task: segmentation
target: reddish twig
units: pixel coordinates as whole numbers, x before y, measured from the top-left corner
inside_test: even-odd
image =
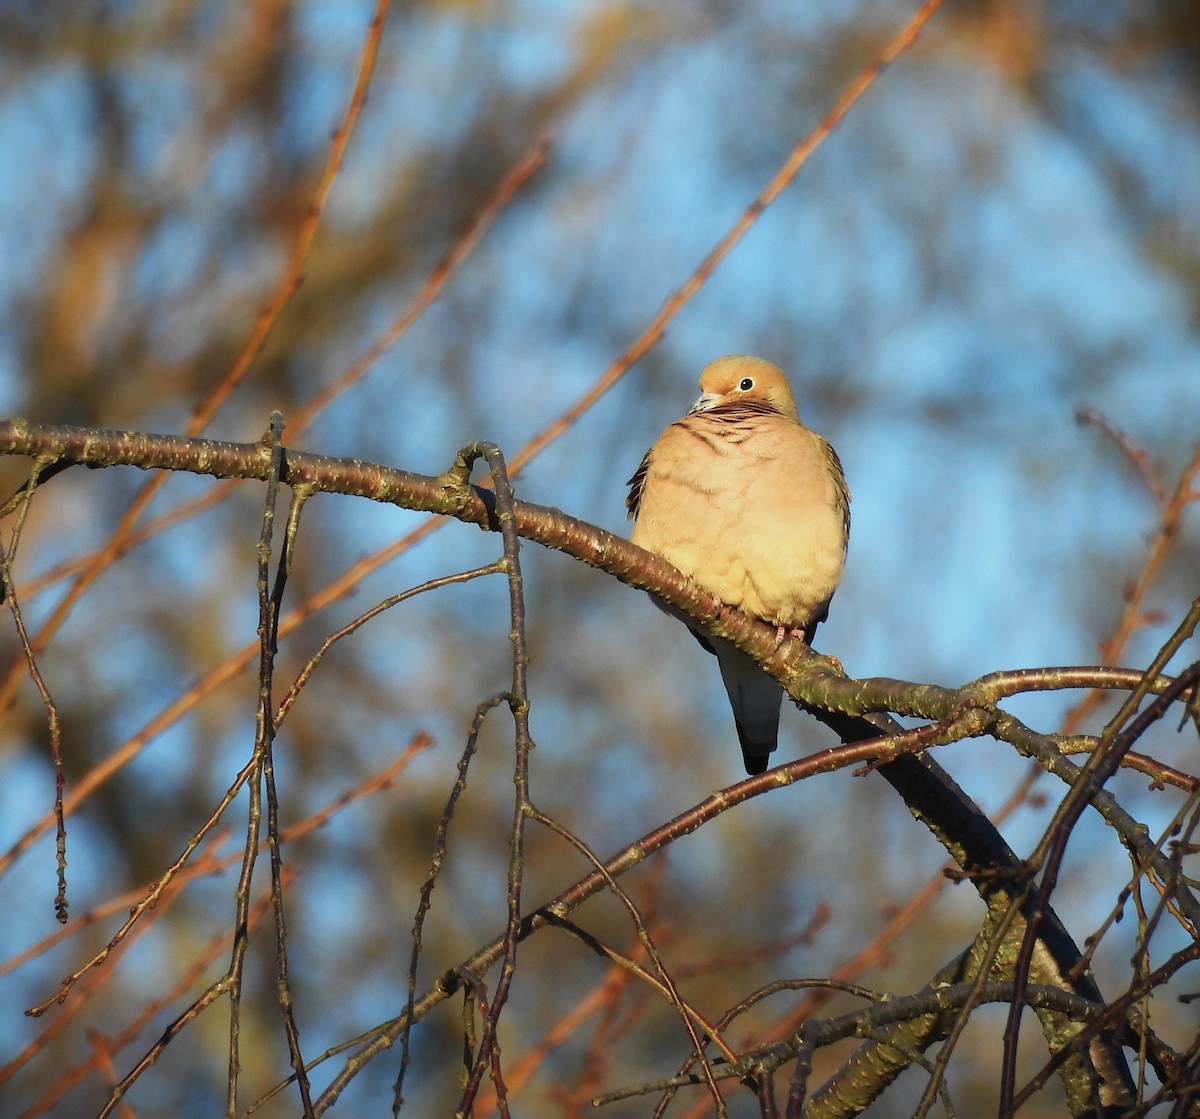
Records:
[[[355,86],[340,124],[335,131],[327,159],[312,200],[294,239],[288,261],[271,300],[259,315],[246,342],[227,373],[195,411],[186,431],[190,437],[202,432],[257,359],[273,327],[301,283],[303,269],[309,255],[332,185],[339,171],[345,150],[366,99],[366,90],[373,73],[384,21],[392,0],[378,0],[360,57]],[[149,480],[136,494],[105,545],[91,557],[91,562],[78,576],[34,637],[31,646],[37,654],[43,651],[70,614],[80,597],[113,562],[128,550],[128,540],[137,521],[166,481],[165,476]],[[8,709],[21,674],[15,666],[0,685],[0,710]]]
[[[927,22],[942,4],[943,0],[925,0],[909,22],[872,63],[856,76],[815,129],[796,145],[766,185],[686,280],[666,301],[636,339],[607,368],[584,395],[551,423],[533,436],[509,461],[509,468],[514,475],[564,433],[626,374],[662,337],[668,324],[700,290],[731,251],[765,211],[792,182],[813,153],[841,123],[848,112],[875,82],[891,62],[912,45]]]

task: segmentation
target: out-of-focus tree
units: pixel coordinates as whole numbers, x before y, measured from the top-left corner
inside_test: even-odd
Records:
[[[855,499],[849,569],[817,644],[852,676],[961,684],[996,669],[1151,664],[1198,594],[1194,451],[1200,412],[1198,16],[1189,4],[945,3],[830,132],[819,126],[917,14],[917,3],[743,4],[200,3],[0,5],[0,399],[28,421],[257,440],[278,408],[287,447],[438,474],[474,439],[502,447],[519,497],[623,533],[623,483],[660,429],[690,403],[699,367],[722,352],[758,352],[789,368],[804,417],[839,448]],[[21,524],[12,585],[62,737],[69,921],[57,930],[52,728],[15,626],[6,629],[0,748],[0,1097],[11,1114],[94,1114],[174,1019],[230,965],[249,800],[245,787],[124,940],[39,1018],[24,1016],[106,946],[208,819],[255,750],[259,675],[257,556],[263,484],[107,468],[47,478],[5,524]],[[476,705],[512,686],[508,587],[499,573],[415,595],[332,646],[287,712],[274,745],[291,997],[303,1055],[311,1061],[405,1011],[414,916]],[[619,878],[680,997],[710,1023],[771,980],[830,977],[894,995],[918,992],[976,936],[983,914],[978,879],[951,888],[940,872],[947,855],[882,776],[841,770],[749,798]],[[736,742],[714,667],[684,631],[625,587],[551,550],[523,548],[534,804],[606,858],[739,777]],[[550,927],[523,941],[499,1028],[500,1064],[514,1113],[577,1114],[593,1095],[676,1073],[696,1042],[660,990],[631,916],[610,889],[569,915],[593,945]],[[496,561],[499,538],[391,505],[318,492],[305,504],[281,616],[275,700],[328,637],[390,595]],[[417,996],[504,931],[513,805],[513,738],[496,712],[485,719],[422,930]],[[1170,914],[1098,811],[1075,823],[1052,903],[1077,948],[1104,927],[1089,965],[1110,1004],[1190,944],[1187,905]],[[996,734],[931,750],[1023,859],[1036,851],[1068,789]],[[251,925],[241,994],[238,1113],[289,1075],[265,853],[244,900]],[[1183,875],[1193,857],[1194,753],[1171,719],[1148,726],[1134,747],[1161,786],[1125,767],[1106,786]],[[227,1097],[230,999],[222,996],[166,1046],[127,1097],[134,1114],[214,1115]],[[1123,1036],[1139,1108],[1171,1114],[1161,1083],[1195,1083],[1195,1019],[1185,974],[1153,988],[1152,1032]],[[461,1098],[462,994],[433,1008],[413,1030],[404,1090],[411,1113],[450,1113]],[[721,1034],[735,1053],[863,1007],[852,990],[780,990]],[[954,1048],[945,1081],[960,1115],[996,1108],[1004,1009],[981,1007]],[[1098,735],[1126,697],[1067,689],[1015,695],[1000,705],[1040,731]],[[527,913],[593,869],[563,837],[529,824],[522,896]],[[687,281],[808,136],[823,142],[694,292]],[[334,1113],[387,1110],[400,1047],[372,1059],[349,1083]],[[838,743],[816,719],[787,714],[782,762]],[[932,1076],[914,1065],[875,1107],[911,1115]],[[1016,1088],[1048,1059],[1039,1028],[1022,1025]],[[849,1040],[814,1053],[810,1094],[851,1052]],[[712,1112],[708,1087],[679,1093],[671,1113]],[[315,1100],[347,1061],[341,1052],[311,1070]],[[7,495],[29,479],[29,458],[2,459]],[[723,1082],[731,1114],[758,1114],[758,1098]],[[1054,1080],[1021,1113],[1064,1113]],[[302,1113],[291,1086],[255,1114]],[[1160,668],[1172,676],[1196,659],[1194,638]],[[640,976],[598,953],[597,942],[638,961]],[[645,335],[676,294],[665,337]],[[794,1061],[775,1074],[781,1101]],[[641,1098],[609,1113],[646,1114]]]

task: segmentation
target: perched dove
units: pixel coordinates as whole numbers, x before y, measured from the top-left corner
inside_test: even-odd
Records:
[[[627,507],[635,522],[631,541],[665,559],[723,601],[780,628],[810,641],[815,625],[824,620],[844,564],[850,523],[850,498],[839,459],[829,443],[802,425],[783,371],[761,358],[732,354],[710,363],[699,378],[702,394],[683,418],[665,429],[630,480]],[[702,645],[716,655],[732,708],[747,773],[762,773],[776,747],[783,689],[748,656],[680,614]]]

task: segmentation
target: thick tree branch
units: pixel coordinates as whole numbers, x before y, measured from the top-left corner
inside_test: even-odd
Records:
[[[1082,668],[1035,670],[1038,675],[998,674],[955,689],[879,677],[850,680],[824,658],[815,657],[796,639],[777,647],[775,629],[721,602],[664,561],[620,537],[549,506],[513,500],[512,513],[516,534],[603,570],[628,585],[648,590],[756,658],[800,704],[851,715],[882,711],[934,721],[952,719],[975,706],[987,711],[997,700],[1016,691],[1065,687],[1125,687],[1128,677]],[[16,418],[0,423],[0,454],[34,457],[53,464],[79,464],[94,468],[122,465],[196,473],[226,479],[268,480],[271,476],[270,446],[60,425],[39,425]],[[454,518],[490,531],[501,531],[492,490],[466,482],[452,469],[433,477],[356,459],[330,457],[286,448],[281,473],[283,485],[368,499]],[[1153,691],[1162,691],[1171,681],[1163,677],[1149,682]]]

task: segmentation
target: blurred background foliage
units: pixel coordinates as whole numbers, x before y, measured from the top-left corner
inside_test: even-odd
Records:
[[[624,485],[646,447],[694,398],[700,366],[725,352],[757,352],[789,369],[803,416],[839,449],[855,499],[848,571],[818,642],[852,673],[956,684],[993,669],[1096,662],[1159,519],[1156,502],[1127,458],[1075,408],[1096,408],[1142,446],[1170,484],[1200,432],[1200,8],[1182,1],[948,0],[912,49],[888,70],[631,373],[519,474],[517,494],[624,533]],[[293,417],[366,351],[418,294],[512,166],[544,138],[551,148],[432,306],[358,381],[321,411],[292,445],[436,474],[469,439],[492,438],[512,455],[591,387],[917,7],[898,0],[660,2],[428,0],[389,11],[369,92],[296,290],[250,371],[206,429],[216,438],[255,440],[275,407]],[[0,411],[43,421],[179,433],[233,363],[284,274],[354,84],[373,6],[353,0],[6,1],[0,17]],[[400,1012],[417,892],[474,705],[510,682],[506,587],[498,577],[429,593],[386,613],[328,656],[286,720],[276,752],[286,827],[392,764],[418,730],[436,739],[397,779],[287,847],[294,997],[308,1057]],[[746,803],[630,877],[689,996],[715,1016],[771,976],[832,974],[941,866],[942,853],[879,779],[841,773]],[[740,776],[734,732],[714,665],[677,624],[604,575],[532,546],[525,550],[532,666],[533,800],[606,855]],[[76,781],[255,639],[254,560],[262,488],[242,485],[228,499],[155,536],[103,572],[51,642],[41,666],[62,714],[69,781]],[[215,804],[253,746],[254,678],[244,671],[162,729],[68,821],[73,918],[160,875]],[[234,871],[190,885],[113,966],[82,1007],[22,1017],[111,935],[128,905],[0,976],[0,1051],[9,1062],[40,1037],[36,1053],[6,1070],[5,1113],[21,1114],[90,1054],[85,1029],[114,1038],[232,922]],[[501,931],[511,803],[511,731],[488,722],[427,927],[423,983]],[[57,477],[35,501],[16,570],[18,588],[103,544],[145,477],[130,469]],[[451,523],[381,567],[289,632],[281,648],[281,680],[295,673],[325,636],[386,595],[497,556],[498,539]],[[292,605],[424,522],[418,515],[320,494],[305,511]],[[605,977],[605,965],[561,933],[529,942],[500,1037],[515,1061]],[[10,700],[0,744],[0,842],[6,850],[50,810],[53,792],[44,710],[27,679]],[[223,1100],[225,1020],[215,1008],[174,1044],[130,1099],[138,1115],[212,1116]],[[918,986],[969,939],[981,908],[972,892],[944,892],[859,978],[896,992]],[[53,932],[53,833],[43,833],[0,877],[0,958],[8,961]],[[287,1073],[268,927],[256,933],[244,1028],[244,1102]],[[1078,939],[1100,923],[1128,870],[1116,840],[1086,820],[1058,902]],[[677,1017],[655,1005],[612,1041],[593,1091],[671,1072],[688,1048]],[[1153,587],[1124,663],[1144,665],[1197,591],[1200,537],[1192,516]],[[407,1092],[414,1114],[446,1113],[456,1100],[459,1010],[446,1006],[418,1028]],[[517,1096],[521,1115],[569,1115],[594,1019],[543,1060]],[[938,752],[969,793],[995,810],[1026,773],[1025,764],[985,739]],[[587,869],[558,838],[533,834],[525,898],[538,902]],[[981,1114],[995,1075],[986,1037],[994,1015],[950,1071],[962,1114]],[[221,955],[113,1055],[120,1076],[226,961]],[[398,1062],[385,1055],[353,1083],[338,1111],[385,1110]],[[1020,853],[1035,843],[1059,793],[1045,778],[1004,830]],[[1154,832],[1179,801],[1120,774],[1113,787]],[[628,948],[633,932],[613,899],[596,899],[578,916],[595,934]],[[829,745],[828,733],[795,711],[785,714],[781,761]],[[149,518],[213,492],[211,479],[173,477],[152,502]],[[1051,695],[1014,702],[1016,713],[1051,731],[1076,697]],[[1109,937],[1096,963],[1102,982],[1128,983],[1128,939]],[[64,1114],[92,1114],[105,1092],[98,1072],[68,1094]],[[22,596],[35,630],[65,592],[62,580]],[[800,996],[780,996],[750,1016],[745,1039],[785,1018]],[[1169,727],[1143,743],[1168,762],[1195,769]],[[911,1072],[877,1114],[906,1115],[923,1081]],[[825,904],[829,917],[804,944],[787,946]],[[10,460],[3,476],[10,492],[27,466]],[[287,1096],[260,1114],[296,1114]]]

